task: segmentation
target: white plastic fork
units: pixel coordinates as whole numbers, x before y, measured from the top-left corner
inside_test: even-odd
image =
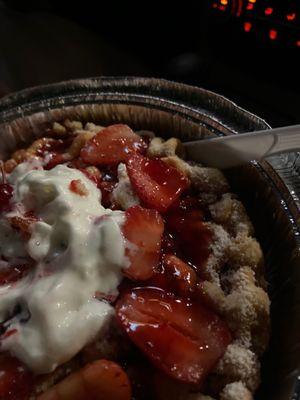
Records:
[[[206,165],[222,169],[237,166],[254,160],[258,161],[269,156],[281,153],[296,151],[300,151],[300,125],[284,127],[233,135],[223,137],[192,141],[183,143],[187,153],[187,158],[190,160],[200,162]]]

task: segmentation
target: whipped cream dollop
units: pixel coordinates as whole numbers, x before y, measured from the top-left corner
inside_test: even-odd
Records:
[[[37,373],[48,373],[72,357],[94,338],[105,330],[114,312],[113,307],[100,297],[117,295],[117,287],[122,278],[121,270],[127,266],[128,262],[125,256],[125,241],[120,230],[124,220],[124,212],[106,209],[100,204],[101,192],[81,171],[60,164],[51,170],[31,169],[27,162],[17,167],[9,177],[9,182],[14,188],[14,210],[3,216],[0,221],[0,240],[2,240],[2,254],[8,252],[7,256],[17,258],[24,257],[34,261],[34,268],[27,276],[16,283],[0,287],[0,319],[7,322],[11,334],[1,340],[1,350],[8,350],[27,365],[32,370]],[[38,220],[30,225],[30,240],[25,240],[6,223],[9,217],[20,215],[24,211],[33,211]],[[70,190],[72,181],[84,187],[83,195]],[[19,307],[19,312],[14,314],[15,307]],[[100,300],[95,297],[96,292]]]

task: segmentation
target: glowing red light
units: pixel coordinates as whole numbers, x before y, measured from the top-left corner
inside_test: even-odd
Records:
[[[296,13],[290,13],[286,15],[286,19],[289,21],[291,21],[295,20],[296,16]]]
[[[249,32],[252,28],[252,23],[250,22],[244,22],[244,30],[245,32]]]
[[[273,29],[272,28],[269,32],[269,38],[272,40],[276,40],[278,35],[278,34],[277,30]]]
[[[220,5],[219,8],[219,10],[224,11],[226,10],[226,6],[222,5]]]
[[[300,47],[300,40],[296,41],[296,46],[299,47]]]
[[[266,16],[268,16],[272,14],[273,12],[273,8],[271,7],[267,7],[264,12]]]
[[[212,7],[215,8],[217,8],[218,5],[215,3],[213,3]]]
[[[254,4],[252,3],[248,3],[246,9],[249,10],[253,10],[254,6]]]

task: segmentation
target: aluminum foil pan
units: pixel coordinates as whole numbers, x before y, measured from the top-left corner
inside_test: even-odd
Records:
[[[53,121],[59,121],[68,118],[107,124],[117,122],[124,122],[136,129],[153,130],[156,134],[164,136],[176,136],[184,141],[192,139],[233,134],[268,128],[267,123],[221,96],[203,89],[157,79],[137,78],[108,78],[76,80],[24,90],[6,97],[0,101],[0,158],[6,158],[14,149],[25,145],[43,134],[45,128],[49,127]],[[270,344],[262,362],[262,383],[255,400],[300,400],[300,288],[300,242],[299,229],[300,225],[297,189],[300,184],[297,176],[289,174],[295,167],[295,155],[290,155],[285,158],[273,158],[271,162],[277,171],[267,162],[249,164],[226,172],[234,192],[238,193],[245,205],[256,229],[256,234],[264,250],[266,265],[266,277],[269,284],[268,290],[272,303],[271,309],[272,331]]]

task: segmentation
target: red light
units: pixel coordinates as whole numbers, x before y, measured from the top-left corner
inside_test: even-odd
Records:
[[[219,8],[219,10],[224,11],[226,10],[226,6],[222,5],[220,5]]]
[[[296,41],[296,46],[299,47],[300,47],[300,40]]]
[[[246,9],[249,10],[253,10],[254,6],[254,4],[250,3],[248,3]]]
[[[269,32],[269,38],[272,40],[276,40],[278,35],[278,34],[277,30],[273,29],[272,28]]]
[[[217,8],[218,5],[215,3],[213,3],[212,7],[215,8]]]
[[[249,32],[252,28],[252,23],[250,22],[244,22],[244,30],[245,32]]]
[[[273,8],[271,7],[267,7],[264,12],[265,12],[265,15],[268,16],[272,14],[273,12]]]
[[[286,15],[286,19],[289,21],[291,21],[295,20],[296,16],[296,13],[290,13]]]

